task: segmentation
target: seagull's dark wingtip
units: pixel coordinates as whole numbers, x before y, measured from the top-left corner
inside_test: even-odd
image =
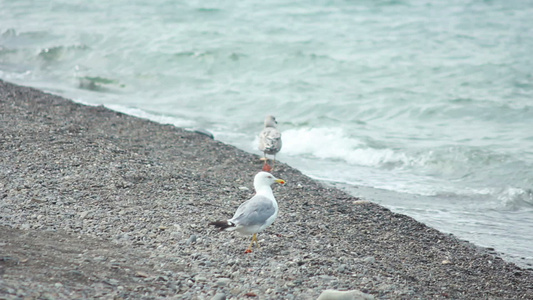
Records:
[[[225,230],[226,229],[231,227],[235,227],[235,224],[232,223],[228,221],[214,221],[216,222],[211,222],[207,224],[210,225],[214,226],[220,230],[221,231]]]

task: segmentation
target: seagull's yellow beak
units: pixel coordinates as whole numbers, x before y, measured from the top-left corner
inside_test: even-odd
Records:
[[[285,184],[285,181],[281,179],[276,179],[275,182],[281,184]]]

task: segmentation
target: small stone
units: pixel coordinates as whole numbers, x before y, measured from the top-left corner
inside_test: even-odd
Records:
[[[58,299],[57,294],[53,293],[45,292],[40,295],[40,299],[51,300],[53,300]]]
[[[366,204],[370,203],[370,201],[364,200],[355,200],[357,201],[353,201],[353,204],[359,205]]]
[[[343,291],[331,290],[324,290],[320,295],[317,300],[367,300],[374,299],[374,295],[366,294],[358,290]]]
[[[224,286],[228,285],[231,280],[230,278],[219,278],[216,283],[216,285],[220,286]]]
[[[150,276],[146,273],[141,271],[137,271],[139,272],[136,272],[135,276],[137,277],[141,277],[146,278]]]
[[[239,278],[240,274],[240,273],[238,270],[236,271],[231,274],[231,278]]]
[[[192,234],[188,240],[187,239],[187,244],[189,245],[195,243],[197,240],[197,236],[193,234],[193,236]]]
[[[226,299],[226,295],[223,293],[218,293],[210,300],[224,300]]]
[[[388,292],[397,290],[397,287],[395,285],[391,284],[382,283],[380,284],[374,288],[378,291]]]
[[[103,256],[97,256],[99,257],[94,257],[94,258],[93,260],[97,262],[102,262],[107,260],[107,258]]]
[[[451,264],[451,261],[446,259],[441,262],[444,266],[445,265]]]
[[[80,219],[84,219],[88,216],[89,212],[90,211],[83,211],[85,212],[81,212],[79,217]]]
[[[195,277],[195,281],[198,282],[203,282],[207,281],[207,278],[203,276],[198,275]]]
[[[362,261],[366,263],[375,263],[376,261],[375,257],[371,256],[369,256],[362,259]]]
[[[333,276],[325,275],[319,275],[318,277],[325,281],[332,281],[337,280],[337,278]]]
[[[119,284],[119,281],[115,279],[110,279],[106,281],[108,284],[115,286]]]
[[[208,267],[210,267],[214,264],[210,261],[208,260],[204,262],[204,265]]]

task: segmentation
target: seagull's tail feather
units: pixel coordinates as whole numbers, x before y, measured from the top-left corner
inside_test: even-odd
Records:
[[[226,221],[219,221],[211,222],[207,225],[212,225],[219,229],[220,231],[224,231],[225,230],[230,231],[235,230],[236,224],[233,223],[228,220],[224,220]]]

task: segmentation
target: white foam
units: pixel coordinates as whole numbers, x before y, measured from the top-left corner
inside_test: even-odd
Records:
[[[527,190],[519,188],[511,187],[507,187],[502,190],[497,194],[498,198],[501,202],[506,208],[516,210],[524,207],[533,208],[533,190]]]
[[[283,146],[283,153],[294,156],[301,155],[307,155],[322,159],[342,160],[350,164],[364,166],[381,166],[387,164],[398,165],[402,166],[410,163],[411,159],[404,154],[396,152],[391,149],[379,149],[368,147],[363,141],[349,136],[340,128],[303,128],[299,129],[292,129],[282,132]]]
[[[103,105],[110,109],[130,115],[149,120],[162,124],[169,124],[173,125],[177,127],[188,128],[195,126],[195,122],[173,116],[168,116],[155,114],[147,112],[141,109],[125,107],[120,105],[110,104]]]

